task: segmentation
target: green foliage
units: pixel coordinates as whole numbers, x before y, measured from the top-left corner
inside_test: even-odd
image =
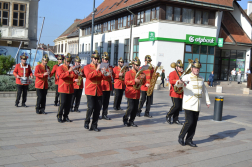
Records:
[[[14,64],[15,66],[15,59],[10,56],[0,55],[0,75],[4,75],[8,73],[11,69]]]
[[[56,61],[49,61],[47,64],[47,65],[50,69],[51,72],[52,70],[54,65],[58,64],[58,62]]]
[[[18,90],[16,88],[16,80],[14,76],[2,75],[0,75],[0,91],[14,91]],[[48,89],[49,91],[53,91],[57,90],[55,88],[55,78],[53,77],[52,76],[51,81],[48,82]],[[29,84],[28,90],[30,91],[34,91],[36,90],[35,85],[35,79],[29,79],[33,81]]]

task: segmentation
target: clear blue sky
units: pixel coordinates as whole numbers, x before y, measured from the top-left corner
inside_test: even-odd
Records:
[[[84,19],[84,17],[88,16],[92,11],[93,4],[93,0],[40,0],[39,3],[39,7],[38,16],[41,17],[45,17],[45,21],[41,37],[40,43],[49,44],[53,46],[54,46],[54,44],[53,40],[57,38],[59,36],[73,23],[75,19],[79,18],[80,19]],[[39,40],[39,38],[40,32],[43,19],[44,18],[38,18],[38,33],[37,35]],[[96,0],[96,7],[98,7],[103,1],[104,0]]]
[[[53,46],[54,44],[53,40],[57,38],[59,36],[73,23],[76,18],[82,19],[90,14],[92,10],[93,4],[93,0],[40,0],[39,3],[39,7],[38,16],[41,17],[45,17],[45,21],[40,43],[49,44]],[[247,9],[247,2],[250,0],[242,0],[237,2],[241,5],[242,9]],[[38,39],[40,32],[43,18],[38,18]],[[98,7],[103,1],[104,0],[96,0],[96,7]]]

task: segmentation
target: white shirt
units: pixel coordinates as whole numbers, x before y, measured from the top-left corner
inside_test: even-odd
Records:
[[[247,74],[251,74],[251,71],[249,70],[246,71]]]
[[[183,76],[182,80],[186,82],[186,81],[190,81],[189,82],[185,87],[184,84],[178,84],[178,80],[175,85],[175,86],[180,87],[184,87],[183,103],[183,109],[187,110],[196,111],[196,112],[200,111],[201,105],[202,93],[204,92],[206,100],[207,105],[211,104],[208,93],[206,87],[204,83],[204,78],[200,76],[197,76],[192,73]]]
[[[232,70],[231,73],[232,75],[236,75],[236,71],[234,70]]]

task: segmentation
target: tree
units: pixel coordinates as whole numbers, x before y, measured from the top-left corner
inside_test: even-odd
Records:
[[[10,71],[13,66],[14,64],[15,66],[15,59],[10,56],[0,55],[0,75],[5,75]]]

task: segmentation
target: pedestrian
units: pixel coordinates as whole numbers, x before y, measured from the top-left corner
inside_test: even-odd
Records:
[[[241,82],[241,69],[239,67],[239,71],[237,73],[237,83],[240,84]]]
[[[246,77],[248,81],[248,75],[252,73],[251,72],[249,69],[249,67],[246,72]]]
[[[161,81],[160,85],[163,84],[163,88],[164,88],[164,84],[165,74],[165,70],[163,68],[161,75],[161,79],[162,83]]]
[[[214,77],[214,72],[213,70],[209,76],[209,79],[208,79],[210,83],[209,87],[213,87]]]
[[[27,97],[27,93],[29,85],[29,76],[30,76],[32,80],[33,76],[30,65],[29,66],[26,62],[28,58],[28,57],[25,53],[20,56],[21,60],[21,63],[18,64],[17,63],[13,72],[13,74],[16,78],[17,90],[17,94],[15,104],[15,105],[17,108],[22,94],[22,107],[27,107],[25,103],[26,103]]]
[[[192,140],[195,134],[198,119],[200,110],[202,95],[203,91],[206,99],[206,104],[209,109],[211,102],[210,101],[206,87],[204,83],[204,78],[200,76],[199,75],[201,64],[198,60],[197,57],[194,62],[192,64],[191,73],[184,76],[183,76],[181,80],[177,81],[174,87],[182,88],[184,89],[183,104],[183,108],[185,111],[185,123],[182,128],[178,138],[178,142],[183,146],[188,145],[192,147],[197,147],[197,145],[193,143],[193,141]],[[186,136],[185,143],[184,141],[185,135]]]
[[[232,81],[235,81],[236,73],[235,67],[231,72],[231,75]]]

